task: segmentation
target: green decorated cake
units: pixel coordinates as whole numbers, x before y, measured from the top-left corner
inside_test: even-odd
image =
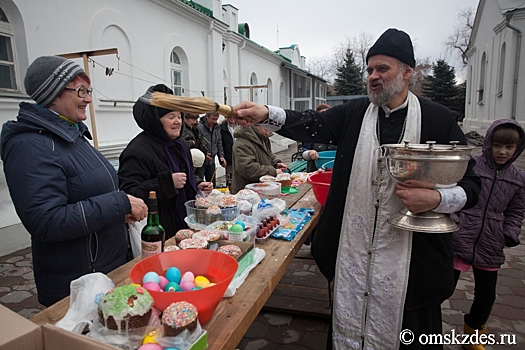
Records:
[[[154,301],[149,292],[143,287],[136,285],[128,285],[117,287],[112,290],[102,297],[98,305],[98,312],[100,321],[108,328],[114,330],[127,330],[147,326],[149,320],[151,315],[152,308]]]

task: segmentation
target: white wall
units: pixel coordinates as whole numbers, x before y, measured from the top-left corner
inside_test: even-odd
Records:
[[[271,82],[271,99],[267,95],[267,89],[257,89],[258,102],[289,107],[289,70],[281,65],[285,60],[272,51],[253,42],[238,33],[238,9],[230,5],[223,8],[221,0],[198,0],[203,4],[208,4],[212,9],[214,18],[180,1],[166,0],[116,0],[94,1],[42,0],[0,0],[0,5],[9,19],[13,34],[16,60],[18,91],[0,90],[0,124],[15,118],[18,112],[18,104],[22,101],[33,102],[25,93],[23,81],[27,67],[36,58],[43,55],[55,55],[118,48],[118,55],[92,56],[88,68],[94,90],[93,95],[94,119],[91,115],[85,123],[93,130],[91,121],[95,121],[99,147],[106,156],[116,157],[129,141],[141,131],[132,117],[132,105],[150,86],[161,83],[171,86],[170,69],[170,54],[174,48],[181,59],[184,72],[182,82],[184,96],[201,96],[201,92],[220,103],[224,102],[224,86],[230,106],[249,99],[249,90],[235,90],[235,86],[249,85],[251,75],[255,74],[258,84],[263,85]],[[294,45],[296,49],[292,52],[293,64],[300,65],[301,61],[298,46]],[[12,205],[5,190],[0,199],[7,206]],[[275,145],[276,152],[287,146],[280,140]],[[17,247],[28,242],[26,235],[22,242],[10,246]],[[106,67],[115,69],[111,76],[106,75]],[[14,223],[5,224],[0,219],[0,229]],[[76,62],[83,66],[82,59],[76,58]],[[216,176],[223,175],[221,167]]]
[[[467,54],[468,60],[467,94],[466,99],[466,116],[463,122],[463,129],[467,132],[472,130],[484,135],[487,129],[494,120],[512,117],[512,109],[515,85],[514,86],[518,36],[516,32],[505,25],[505,18],[496,1],[482,1],[477,14],[477,21],[478,25],[475,29],[472,45]],[[525,126],[525,102],[523,98],[525,90],[525,41],[522,41],[521,54],[519,65],[519,74],[517,88],[516,113],[515,119]],[[478,91],[480,87],[482,59],[484,53],[486,68],[484,90],[484,97],[481,103],[478,98]],[[511,24],[525,32],[525,13],[518,11],[513,17]],[[500,66],[502,58],[502,45],[505,45],[503,80],[503,89],[499,92]]]

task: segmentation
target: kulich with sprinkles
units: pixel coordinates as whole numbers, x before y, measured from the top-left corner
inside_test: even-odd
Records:
[[[203,224],[207,224],[206,219],[206,209],[207,209],[214,204],[212,200],[210,198],[206,197],[200,197],[195,200],[195,221],[198,223]]]
[[[143,327],[147,326],[150,318],[154,301],[152,297],[146,289],[136,285],[127,285],[125,286],[117,287],[102,297],[98,305],[98,313],[100,321],[107,328],[120,331]]]
[[[218,206],[222,209],[222,220],[225,221],[233,220],[238,214],[237,211],[237,205],[238,203],[236,197],[233,195],[223,195],[219,200]]]
[[[175,336],[187,329],[191,332],[196,328],[197,324],[198,310],[193,304],[185,301],[181,301],[179,302],[175,302],[171,304],[163,311],[161,319],[164,331],[164,336]]]
[[[242,250],[236,245],[230,244],[232,245],[226,245],[219,247],[218,251],[228,255],[236,259],[242,255]]]
[[[182,249],[207,249],[208,243],[207,239],[201,238],[190,238],[184,240],[180,242],[179,247]]]
[[[206,209],[206,222],[207,224],[211,224],[222,219],[222,212],[220,207],[216,205],[213,205]]]
[[[193,238],[201,238],[205,239],[208,243],[208,247],[207,248],[211,250],[217,250],[218,248],[218,243],[221,237],[221,236],[218,232],[210,231],[199,231],[194,234]]]
[[[181,229],[183,230],[179,230],[175,235],[175,239],[177,244],[178,244],[185,239],[192,238],[192,237],[195,232],[189,229]]]

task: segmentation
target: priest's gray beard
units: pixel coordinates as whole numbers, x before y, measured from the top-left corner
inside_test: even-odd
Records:
[[[380,107],[384,106],[391,100],[397,96],[402,90],[405,83],[403,79],[403,70],[399,69],[398,75],[390,82],[386,83],[381,79],[378,81],[383,84],[381,91],[377,92],[370,89],[370,80],[368,83],[367,88],[368,92],[368,96],[371,102],[376,105]]]

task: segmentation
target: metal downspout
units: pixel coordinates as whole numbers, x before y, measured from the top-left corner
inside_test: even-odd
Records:
[[[288,101],[289,106],[288,108],[292,110],[294,109],[293,106],[293,98],[292,91],[293,87],[292,76],[292,70],[290,69],[288,69],[289,73],[289,103]]]
[[[516,118],[517,93],[518,83],[519,69],[520,55],[521,51],[522,31],[516,27],[513,26],[509,23],[514,13],[506,13],[506,26],[512,30],[516,31],[518,34],[518,39],[516,57],[515,69],[514,86],[513,96],[512,107],[511,119],[515,120]]]
[[[243,85],[242,80],[242,76],[241,57],[241,51],[245,48],[246,42],[246,40],[243,40],[243,44],[241,48],[238,51],[238,63],[239,81],[239,85]],[[243,102],[242,95],[242,89],[239,89],[239,104],[242,100]]]
[[[207,86],[208,92],[214,91],[214,90],[210,84],[215,80],[211,78],[212,76],[212,60],[211,53],[213,53],[213,50],[209,48],[212,44],[211,35],[213,28],[214,23],[211,19],[210,23],[206,41],[207,59],[207,78],[206,76]]]

